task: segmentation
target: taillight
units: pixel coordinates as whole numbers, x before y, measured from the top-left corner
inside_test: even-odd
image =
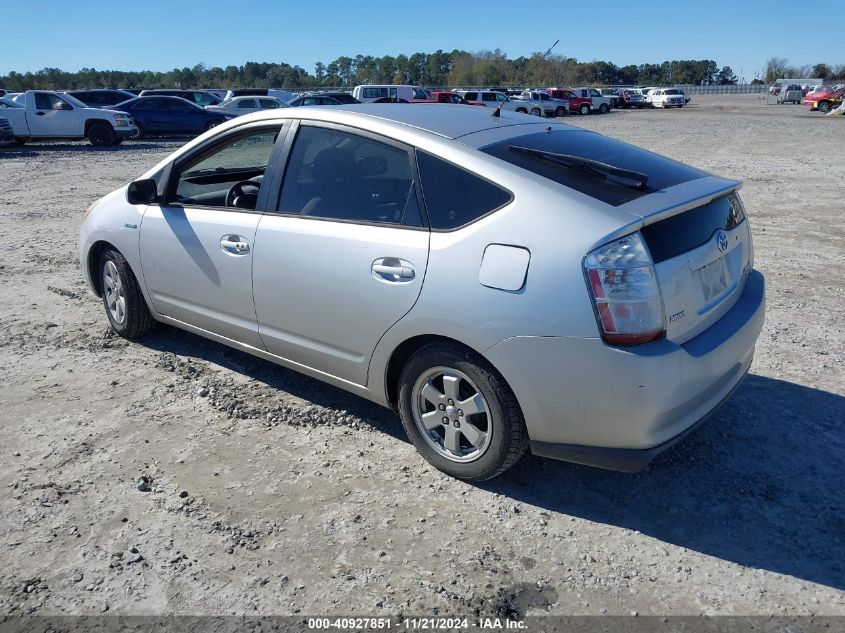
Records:
[[[597,314],[603,338],[607,343],[615,345],[636,345],[663,338],[665,334],[664,311],[659,287],[652,259],[641,235],[637,232],[603,246],[588,254],[584,261],[585,271]]]

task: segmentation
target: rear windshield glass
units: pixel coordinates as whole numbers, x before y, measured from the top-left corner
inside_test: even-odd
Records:
[[[611,205],[618,206],[653,192],[706,176],[701,171],[631,145],[592,132],[577,130],[561,130],[552,132],[540,132],[512,138],[480,148],[481,151]],[[586,168],[582,165],[571,164],[567,166],[559,163],[566,162],[575,163],[579,158],[602,163],[618,170],[630,171],[645,177],[645,185],[640,187],[608,174],[607,170]],[[531,155],[531,150],[564,156],[563,160],[555,161],[554,157],[544,158],[535,154]]]

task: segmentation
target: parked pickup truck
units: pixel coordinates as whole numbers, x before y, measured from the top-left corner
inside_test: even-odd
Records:
[[[589,114],[592,110],[592,100],[588,97],[579,97],[571,88],[549,87],[546,91],[550,96],[556,99],[563,99],[568,101],[569,105],[569,109],[571,113],[579,113],[583,115]]]
[[[485,104],[474,101],[469,101],[465,99],[460,95],[454,92],[440,91],[432,91],[430,94],[432,99],[415,99],[411,100],[411,103],[430,103],[461,104],[477,106],[484,106]]]
[[[802,103],[811,111],[818,110],[825,113],[839,106],[845,98],[845,88],[841,88],[836,90],[830,88],[820,87],[804,96]]]
[[[31,139],[77,139],[86,138],[95,146],[109,146],[118,144],[138,133],[131,117],[126,113],[113,110],[90,108],[70,95],[47,91],[28,91],[14,101],[3,99],[0,108],[0,115],[9,120],[17,143],[21,143]]]
[[[584,98],[590,98],[592,102],[592,111],[604,114],[608,112],[612,107],[612,100],[608,97],[602,95],[596,88],[585,87],[574,88],[573,92],[579,97]]]
[[[558,99],[554,98],[546,92],[541,91],[525,90],[518,96],[508,98],[515,105],[514,110],[518,112],[529,113],[536,116],[562,117],[567,115],[569,110],[569,101],[565,99]]]

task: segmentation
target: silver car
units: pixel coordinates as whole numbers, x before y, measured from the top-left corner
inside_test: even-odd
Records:
[[[80,266],[116,333],[129,339],[144,336],[159,320],[310,375],[398,411],[408,436],[426,459],[447,474],[472,481],[492,478],[514,464],[524,452],[630,472],[637,471],[699,423],[731,394],[747,371],[764,318],[764,279],[753,267],[751,232],[737,191],[740,185],[589,131],[520,114],[464,106],[367,104],[266,111],[234,119],[190,142],[135,181],[92,204],[81,227]]]

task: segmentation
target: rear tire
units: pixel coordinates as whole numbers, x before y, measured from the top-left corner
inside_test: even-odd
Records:
[[[137,281],[128,263],[119,251],[109,249],[100,254],[99,271],[103,303],[112,330],[122,337],[129,339],[139,338],[152,330],[156,323],[150,312]]]
[[[606,114],[609,110],[609,106],[608,108],[607,104],[601,104],[599,108],[599,113],[602,114]]]
[[[513,393],[498,372],[477,354],[456,344],[443,342],[427,345],[414,354],[402,370],[399,381],[399,412],[404,428],[416,448],[434,467],[451,476],[464,480],[481,481],[495,477],[517,463],[527,449],[528,437],[521,410]]]
[[[831,108],[830,103],[826,101],[823,101],[818,104],[818,110],[823,113],[827,113]]]
[[[217,121],[210,121],[206,124],[205,129],[205,131],[208,131],[219,125],[220,125],[221,122]]]
[[[516,108],[515,112],[520,113],[527,114],[527,110],[524,108],[522,107],[518,107],[520,108]]]
[[[94,123],[89,128],[86,136],[92,146],[98,147],[105,146],[113,146],[116,140],[116,136],[112,128],[108,125],[104,123]]]
[[[542,113],[540,109],[535,107],[531,109],[531,115],[540,117],[541,115],[542,117]]]

